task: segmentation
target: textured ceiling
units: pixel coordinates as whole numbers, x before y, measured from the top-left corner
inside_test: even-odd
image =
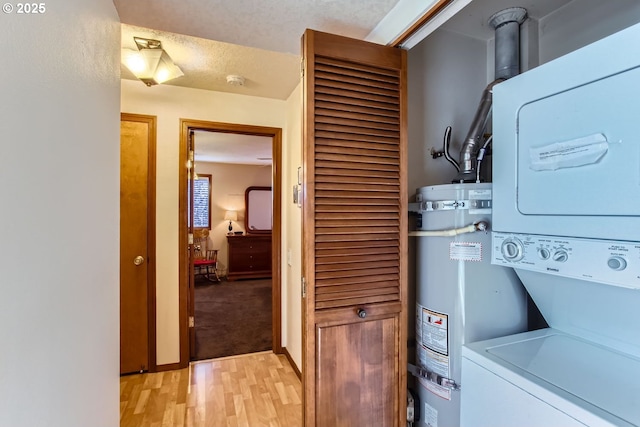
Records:
[[[297,85],[300,77],[300,56],[270,51],[177,34],[122,24],[122,47],[136,50],[133,36],[161,40],[163,48],[183,71],[183,76],[165,83],[171,85],[277,99],[286,99]],[[226,81],[226,76],[231,74],[244,76],[246,83],[242,86],[231,86]],[[136,79],[123,65],[120,70],[123,78],[135,80]]]
[[[300,41],[305,29],[309,28],[355,38],[364,39],[396,4],[397,0],[113,0],[122,23],[122,48],[136,49],[133,36],[160,40],[164,49],[182,70],[185,75],[164,84],[193,88],[286,100],[300,81]],[[196,155],[198,160],[231,163],[262,164],[271,162],[259,161],[256,157],[272,157],[267,153],[256,155],[266,150],[270,153],[272,140],[265,141],[244,135],[202,133],[196,136]],[[226,83],[226,75],[242,75],[245,79],[244,86],[232,86]],[[121,69],[122,78],[137,80],[123,65]]]
[[[300,37],[307,28],[363,39],[393,7],[399,0],[134,0],[113,0],[123,23],[169,32],[272,51],[298,55],[300,51]]]
[[[122,47],[135,49],[134,36],[160,40],[165,50],[182,70],[185,75],[164,84],[278,99],[286,99],[297,85],[300,77],[300,39],[307,28],[363,39],[393,7],[399,0],[135,0],[114,0],[122,24]],[[244,86],[231,86],[226,83],[226,75],[240,75],[246,79]],[[134,76],[123,65],[122,78],[135,80]]]
[[[297,85],[300,77],[300,39],[307,28],[363,39],[393,7],[399,0],[135,0],[114,0],[122,24],[122,47],[135,49],[134,36],[160,40],[165,50],[183,71],[185,75],[164,84],[278,99],[286,99]],[[226,77],[231,74],[244,76],[245,86],[231,86],[226,83]],[[122,78],[135,80],[134,76],[123,66]]]

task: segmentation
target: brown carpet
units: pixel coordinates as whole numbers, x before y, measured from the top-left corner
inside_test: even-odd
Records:
[[[216,283],[198,280],[195,287],[195,312],[196,360],[200,360],[270,350],[272,346],[272,322],[271,279],[262,279],[258,280],[238,280],[230,282],[224,281]]]

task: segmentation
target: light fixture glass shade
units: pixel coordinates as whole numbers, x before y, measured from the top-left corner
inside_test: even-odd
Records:
[[[135,76],[149,86],[163,83],[170,80],[184,75],[181,69],[175,65],[169,56],[163,49],[157,48],[144,48],[137,51],[130,49],[122,49],[122,62]]]
[[[224,219],[230,221],[237,221],[237,211],[226,211]]]

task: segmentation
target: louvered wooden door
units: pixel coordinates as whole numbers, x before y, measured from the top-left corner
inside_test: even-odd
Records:
[[[401,425],[405,417],[406,361],[406,175],[406,53],[402,50],[308,30],[303,38],[305,68],[304,83],[304,107],[303,272],[306,282],[303,316],[305,425],[321,427],[352,426],[388,427]]]

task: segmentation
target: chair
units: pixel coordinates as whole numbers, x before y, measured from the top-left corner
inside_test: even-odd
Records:
[[[219,282],[220,280],[217,271],[217,258],[218,250],[212,249],[208,249],[209,235],[209,229],[196,229],[194,232],[194,256],[193,260],[194,270],[194,276],[203,276],[208,280],[214,282]]]

